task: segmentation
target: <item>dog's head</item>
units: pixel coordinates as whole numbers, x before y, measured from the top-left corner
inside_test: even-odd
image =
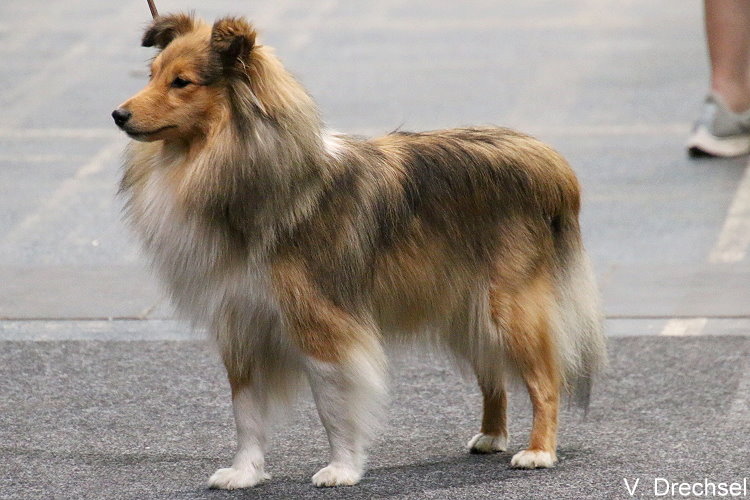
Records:
[[[243,18],[221,18],[212,27],[190,15],[178,14],[157,17],[144,33],[142,45],[146,47],[157,47],[159,52],[150,63],[150,80],[142,90],[119,106],[112,114],[115,123],[131,137],[143,141],[179,139],[186,141],[205,133],[225,112],[227,82],[235,76],[246,73],[255,46],[256,32]]]

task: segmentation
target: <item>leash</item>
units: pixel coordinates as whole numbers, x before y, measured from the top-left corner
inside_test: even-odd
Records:
[[[153,19],[156,19],[159,15],[153,0],[147,0],[148,5]]]

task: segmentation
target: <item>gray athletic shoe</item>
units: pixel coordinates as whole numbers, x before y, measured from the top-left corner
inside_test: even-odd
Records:
[[[731,112],[724,104],[720,96],[712,93],[707,96],[701,116],[696,122],[691,135],[687,143],[688,152],[693,156],[706,155],[724,157],[738,156],[750,153],[750,110],[740,113]]]

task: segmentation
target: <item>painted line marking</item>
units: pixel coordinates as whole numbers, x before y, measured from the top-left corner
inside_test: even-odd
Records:
[[[99,128],[0,128],[0,139],[48,139],[52,138],[75,139],[91,139],[114,138],[122,134],[113,126],[111,129]]]
[[[746,167],[742,178],[736,191],[717,241],[709,255],[709,262],[720,264],[741,262],[745,257],[750,241],[750,167]]]
[[[37,210],[27,216],[22,220],[6,234],[4,240],[10,242],[20,239],[29,232],[33,232],[41,220],[46,216],[57,213],[60,205],[76,192],[83,180],[96,174],[104,168],[105,164],[117,155],[122,149],[122,143],[118,140],[105,145],[92,159],[80,167],[73,175],[62,182],[59,186],[41,205]]]
[[[100,340],[104,341],[157,340],[190,340],[206,338],[204,330],[191,328],[188,324],[170,317],[146,317],[163,306],[163,300],[132,316],[107,317],[103,316],[79,317],[0,317],[0,342],[12,340],[37,341],[58,340]],[[750,402],[750,364],[745,369],[745,374],[738,387],[730,413],[737,418],[747,418],[748,406]],[[715,331],[709,334],[715,336],[750,336],[750,318],[745,318],[743,323],[747,327],[734,328],[730,331]],[[633,334],[630,327],[625,334],[608,332],[608,338],[641,337],[652,337],[661,333],[657,325],[648,332]],[[670,327],[671,331],[683,335],[704,335],[703,331],[683,327],[678,328],[674,326]],[[674,334],[668,331],[660,334],[669,336]],[[715,326],[714,321],[721,321],[714,318],[709,318]],[[692,318],[700,321],[708,318]]]
[[[23,163],[44,163],[67,162],[85,161],[88,157],[81,155],[44,154],[28,155],[21,154],[19,155],[12,154],[8,155],[4,154],[0,154],[0,162]]]
[[[735,426],[743,423],[747,424],[750,413],[750,364],[746,363],[745,368],[742,372],[740,380],[736,391],[735,396],[727,416],[727,420],[730,425]]]
[[[44,320],[0,321],[0,341],[32,341],[36,342],[55,341],[79,341],[83,340],[116,341],[205,341],[208,337],[204,330],[192,328],[185,324],[175,320],[104,319],[94,320]]]
[[[661,336],[698,336],[702,334],[703,330],[707,323],[708,318],[697,318],[681,319],[672,319],[667,322],[661,332]]]

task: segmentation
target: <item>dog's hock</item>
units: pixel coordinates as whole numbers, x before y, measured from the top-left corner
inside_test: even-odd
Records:
[[[233,67],[237,61],[246,62],[247,58],[255,45],[256,35],[255,31],[244,19],[232,17],[228,17],[217,20],[213,26],[211,37],[211,48],[220,56],[223,66],[227,68]]]

